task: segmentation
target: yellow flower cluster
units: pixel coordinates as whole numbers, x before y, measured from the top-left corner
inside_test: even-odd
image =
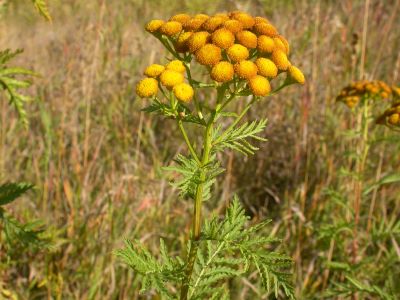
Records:
[[[371,81],[363,80],[354,82],[342,89],[336,99],[338,101],[344,102],[349,108],[355,107],[360,101],[364,97],[368,97],[371,99],[385,99],[389,98],[392,93],[392,89],[387,84],[382,81],[377,80]]]
[[[139,97],[146,98],[152,97],[156,96],[158,92],[158,88],[159,84],[163,85],[163,86],[172,91],[177,99],[183,102],[190,102],[194,95],[194,91],[192,87],[188,84],[184,82],[184,77],[183,73],[185,73],[186,69],[182,61],[178,60],[173,60],[164,66],[157,64],[153,64],[149,66],[145,69],[144,74],[148,78],[143,79],[137,84],[136,88],[136,92]]]
[[[400,102],[396,102],[398,103],[395,103],[380,116],[377,121],[378,124],[389,124],[393,126],[399,126],[400,128]]]
[[[158,37],[163,36],[167,37],[172,43],[176,52],[185,54],[185,58],[193,55],[198,63],[209,67],[210,77],[215,81],[223,83],[237,79],[247,81],[247,86],[255,96],[266,96],[271,90],[269,80],[277,77],[279,73],[286,72],[291,82],[305,84],[305,79],[301,70],[292,65],[288,58],[289,50],[289,43],[268,20],[262,17],[254,17],[244,12],[235,11],[228,13],[220,13],[213,16],[202,14],[191,16],[184,14],[179,14],[172,17],[167,21],[159,20],[152,20],[146,26],[146,30]]]

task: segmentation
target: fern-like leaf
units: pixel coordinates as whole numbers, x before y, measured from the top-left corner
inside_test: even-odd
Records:
[[[27,192],[29,190],[33,188],[33,185],[28,183],[7,183],[0,185],[0,206],[2,206],[10,203],[14,201],[23,194]]]
[[[52,19],[48,8],[47,1],[45,0],[32,0],[34,5],[38,11],[47,21],[51,21]]]
[[[221,151],[225,148],[229,148],[239,152],[245,155],[254,154],[259,148],[251,144],[247,139],[252,139],[262,141],[266,141],[266,139],[257,135],[265,129],[267,121],[267,118],[259,121],[247,122],[238,127],[229,129],[222,134],[220,134],[221,128],[219,127],[214,133],[214,139],[213,144],[217,150]]]

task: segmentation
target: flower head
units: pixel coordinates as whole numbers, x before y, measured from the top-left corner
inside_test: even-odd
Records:
[[[271,90],[271,87],[269,82],[265,77],[258,75],[256,75],[248,80],[248,84],[250,89],[255,96],[265,96],[269,94]]]
[[[249,79],[257,75],[258,70],[256,64],[253,62],[249,60],[243,60],[234,65],[235,73],[241,78],[245,79]]]
[[[153,33],[157,32],[160,28],[165,22],[163,20],[159,20],[157,19],[155,20],[151,20],[145,27],[145,28],[148,32]]]
[[[257,46],[257,50],[261,53],[272,53],[276,47],[274,41],[271,37],[265,35],[261,35],[258,37]]]
[[[290,46],[287,40],[283,36],[279,35],[275,38],[274,37],[274,41],[275,39],[279,39],[281,41],[285,48],[284,50],[287,55],[290,53]]]
[[[188,40],[187,42],[189,50],[192,53],[196,51],[206,44],[210,36],[210,35],[208,32],[204,31],[199,31],[201,32],[196,32],[192,34],[192,35]]]
[[[158,83],[156,79],[152,78],[144,78],[146,79],[142,79],[136,86],[136,92],[139,97],[146,98],[151,97],[156,95],[158,91]]]
[[[173,88],[173,92],[176,98],[181,101],[184,102],[190,102],[192,99],[194,95],[194,92],[193,87],[186,83],[182,83],[175,85]]]
[[[167,71],[168,70],[172,70],[178,72],[183,73],[187,70],[186,69],[182,61],[178,60],[172,60],[174,61],[170,61],[166,66]]]
[[[239,44],[240,44],[248,48],[252,49],[257,47],[257,37],[253,32],[245,30],[246,31],[241,31],[236,34],[236,38]]]
[[[179,36],[175,42],[174,47],[177,52],[183,53],[189,51],[188,42],[189,39],[193,33],[191,32],[182,32]]]
[[[213,67],[211,71],[211,78],[214,80],[218,82],[225,82],[229,81],[233,79],[234,72],[234,68],[232,64],[226,61],[222,61],[213,66]]]
[[[249,56],[249,52],[247,48],[246,47],[239,44],[235,44],[228,48],[227,53],[227,54],[229,58],[232,62],[238,62],[242,60],[246,60]]]
[[[203,65],[214,65],[219,62],[222,58],[221,49],[218,47],[212,44],[206,44],[197,51],[195,55],[198,62]]]
[[[223,27],[227,29],[233,33],[234,34],[235,34],[243,30],[243,25],[237,20],[228,20],[223,23]]]
[[[203,24],[206,20],[201,18],[196,18],[196,17],[187,21],[183,24],[183,29],[187,31],[197,31]]]
[[[182,24],[176,21],[169,21],[165,23],[160,27],[160,32],[165,35],[168,36],[173,36],[181,32],[182,28]]]
[[[161,65],[157,64],[152,64],[145,69],[144,74],[149,77],[158,77],[165,69],[165,67]]]
[[[232,18],[238,21],[242,24],[244,29],[249,29],[253,27],[255,23],[255,21],[253,17],[246,13],[242,12],[241,12],[233,15]]]
[[[279,49],[275,49],[272,53],[271,60],[272,58],[272,60],[278,68],[279,70],[283,70],[283,71],[287,70],[290,64],[290,63],[286,55],[283,51]]]
[[[276,77],[278,73],[278,69],[276,65],[269,59],[260,57],[255,62],[258,69],[258,73],[263,76],[265,77],[274,78]]]
[[[212,17],[206,20],[207,21],[203,23],[202,28],[207,31],[212,32],[216,30],[225,20],[224,18],[216,16],[217,17]]]
[[[305,83],[305,79],[304,75],[300,69],[292,65],[288,67],[288,69],[290,77],[294,79],[297,82],[301,84],[303,84]]]
[[[179,14],[172,16],[170,19],[170,21],[176,21],[182,24],[183,24],[190,20],[192,18],[187,14]]]
[[[227,49],[228,48],[234,44],[235,38],[232,32],[227,29],[223,28],[217,30],[212,34],[211,39],[212,37],[212,42],[217,46],[223,49]]]
[[[165,70],[160,76],[160,80],[163,85],[170,89],[176,85],[181,83],[184,81],[184,77],[182,73],[176,71],[170,70]]]
[[[270,37],[274,37],[278,35],[278,32],[276,28],[272,25],[266,22],[259,22],[261,23],[257,23],[254,27],[254,31],[258,34],[262,35],[266,35]]]

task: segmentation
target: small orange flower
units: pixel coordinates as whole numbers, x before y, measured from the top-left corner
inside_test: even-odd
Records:
[[[257,50],[261,53],[272,53],[274,50],[276,46],[273,39],[271,37],[264,35],[260,35],[258,38],[257,46]]]
[[[223,49],[226,49],[230,47],[234,44],[235,38],[232,32],[227,29],[223,28],[216,30],[212,35],[211,37],[214,44],[219,47]]]
[[[195,55],[198,62],[203,65],[214,65],[220,61],[222,59],[221,50],[220,48],[212,44],[206,44],[197,51]]]
[[[228,47],[227,54],[229,58],[232,62],[238,62],[244,60],[246,60],[249,56],[249,52],[247,48],[246,47],[239,44],[234,44],[234,45],[229,48]]]
[[[269,94],[271,90],[271,87],[269,82],[265,77],[258,75],[249,79],[248,84],[250,89],[255,96],[265,96]]]
[[[173,36],[181,32],[182,28],[182,24],[176,21],[169,21],[165,23],[160,27],[160,32],[165,35],[168,36]]]
[[[233,79],[234,72],[234,68],[232,64],[226,61],[222,61],[214,65],[214,66],[211,71],[211,78],[214,80],[218,82],[225,82],[229,81]]]
[[[235,64],[234,68],[237,75],[241,78],[245,79],[249,79],[257,75],[258,70],[257,67],[252,61],[248,60],[243,60]]]
[[[248,31],[244,30],[246,31],[241,31],[236,34],[236,38],[239,44],[240,44],[248,48],[252,49],[257,47],[257,36],[253,33],[250,31]]]
[[[275,49],[272,54],[272,60],[278,68],[279,70],[283,70],[283,71],[287,70],[290,64],[290,63],[286,55],[283,51],[279,49]]]

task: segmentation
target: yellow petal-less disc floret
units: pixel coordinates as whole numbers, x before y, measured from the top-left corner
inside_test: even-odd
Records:
[[[253,62],[249,60],[243,60],[234,65],[234,67],[235,73],[241,78],[245,79],[249,79],[257,75],[258,70],[256,64]]]
[[[273,40],[276,48],[278,48],[285,52],[286,55],[287,53],[287,49],[285,45],[280,38],[276,37],[274,37]]]
[[[237,20],[241,23],[242,23],[244,29],[249,29],[253,27],[255,23],[255,21],[253,17],[246,13],[237,13],[232,16],[233,19]]]
[[[160,28],[165,22],[166,21],[155,19],[157,20],[151,20],[145,27],[145,28],[148,32],[153,33],[157,32]]]
[[[228,20],[229,20],[229,16],[225,13],[218,13],[214,15],[214,17],[218,17],[223,19],[224,21],[224,22]]]
[[[255,96],[265,96],[269,94],[271,90],[271,87],[269,82],[265,77],[258,75],[257,75],[248,80],[248,84],[250,89]]]
[[[247,30],[239,32],[236,35],[237,42],[242,45],[248,48],[252,49],[257,47],[257,36],[253,33],[250,31],[245,31]]]
[[[272,60],[278,68],[279,70],[283,70],[283,71],[287,70],[290,64],[290,63],[286,55],[283,51],[279,49],[275,49],[272,54],[271,58]]]
[[[152,78],[144,78],[146,79],[142,79],[136,86],[136,92],[139,97],[146,98],[151,97],[156,95],[158,91],[158,82],[156,79]]]
[[[248,49],[244,46],[239,44],[234,44],[234,45],[229,48],[228,47],[227,54],[229,58],[232,62],[238,62],[244,60],[245,60],[249,57],[249,53]]]
[[[184,77],[182,73],[171,70],[165,70],[160,76],[160,80],[163,85],[170,89],[176,85],[181,83],[184,81]]]
[[[178,60],[172,60],[166,65],[166,69],[168,70],[172,70],[177,72],[184,73],[186,70],[184,65],[182,61]]]
[[[263,23],[259,23],[254,26],[254,31],[258,34],[266,35],[270,37],[274,37],[278,35],[278,32],[276,28],[272,25],[268,23],[262,22]]]
[[[227,29],[223,28],[217,30],[212,34],[211,39],[212,37],[212,42],[217,46],[223,49],[226,49],[230,47],[234,44],[235,38],[232,32]]]
[[[291,78],[292,78],[297,82],[301,84],[303,84],[305,83],[305,79],[304,75],[300,69],[292,65],[288,67],[288,70]]]
[[[213,32],[214,31],[225,21],[224,18],[220,17],[212,17],[208,19],[203,23],[202,28],[207,31],[209,32]]]
[[[269,23],[269,22],[266,18],[258,16],[256,17],[254,17],[255,24],[262,23]]]
[[[179,36],[175,43],[174,42],[174,47],[177,52],[182,53],[189,51],[188,42],[189,39],[193,33],[194,32],[182,32]]]
[[[160,32],[165,35],[168,36],[173,36],[177,34],[182,31],[182,24],[176,21],[169,21],[165,23],[160,27]]]
[[[200,64],[205,65],[214,65],[219,62],[222,58],[221,49],[218,47],[212,44],[207,44],[202,47],[195,53],[196,59]]]
[[[234,72],[234,68],[232,64],[226,61],[222,61],[213,66],[213,67],[211,71],[211,78],[216,81],[219,82],[227,82],[233,79]]]
[[[276,77],[278,73],[278,69],[274,63],[269,59],[260,57],[255,62],[258,69],[258,73],[263,76],[265,77],[274,78]]]
[[[280,35],[278,35],[277,38],[282,42],[285,47],[285,53],[288,55],[290,52],[290,47],[288,42],[285,37],[284,37]]]
[[[178,14],[171,17],[170,20],[171,21],[176,21],[182,24],[183,24],[190,20],[191,19],[190,15],[186,14],[181,13],[183,14]]]
[[[257,46],[257,50],[261,53],[272,53],[276,47],[273,38],[270,37],[265,35],[261,35],[258,37]]]
[[[173,92],[176,98],[181,101],[184,102],[190,102],[192,99],[194,95],[194,92],[193,87],[186,83],[182,83],[175,85],[173,88]]]
[[[189,48],[189,51],[192,53],[196,51],[206,44],[209,39],[210,35],[208,32],[204,31],[199,31],[201,32],[196,32],[192,34],[192,36],[188,39],[187,43]]]
[[[396,125],[400,124],[400,115],[397,113],[393,113],[395,114],[391,114],[388,118],[388,123],[390,123],[392,125]]]
[[[189,20],[183,24],[183,29],[186,31],[196,31],[200,29],[203,24],[206,20],[204,19],[198,18],[194,18]]]
[[[234,34],[235,34],[243,30],[243,24],[236,20],[228,20],[224,22],[222,26],[230,31]]]
[[[165,67],[161,65],[157,64],[152,64],[145,69],[144,74],[149,77],[153,77],[155,78],[159,76],[165,69]]]

